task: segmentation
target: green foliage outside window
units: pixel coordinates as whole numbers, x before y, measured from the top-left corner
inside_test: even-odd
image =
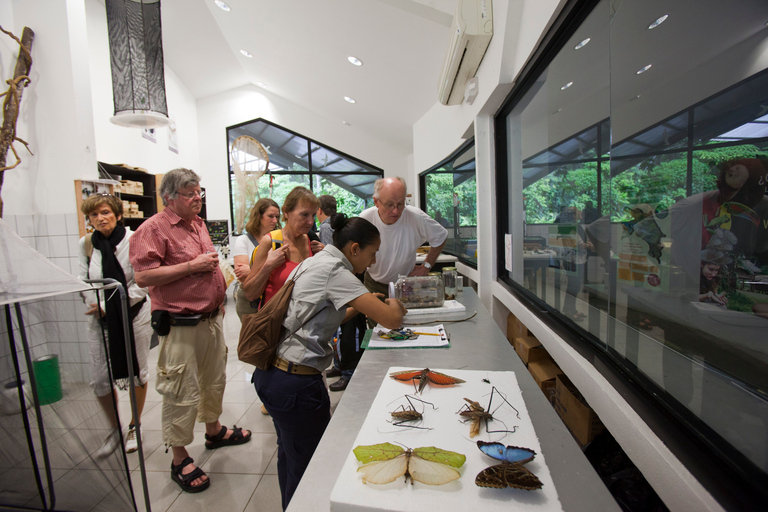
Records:
[[[612,221],[617,222],[630,220],[627,208],[637,204],[648,204],[657,209],[665,209],[686,196],[687,164],[685,153],[673,153],[654,156],[633,165],[612,178],[608,174],[609,156],[603,160],[602,199],[602,215],[610,215]],[[530,224],[553,223],[562,206],[575,206],[583,211],[590,203],[597,207],[597,161],[583,163],[579,168],[573,165],[555,171],[524,189],[526,222]],[[768,152],[750,144],[708,149],[704,146],[693,153],[692,168],[692,194],[716,189],[717,172],[713,169],[721,163],[737,158],[768,158]],[[613,166],[622,166],[623,160],[615,160]]]

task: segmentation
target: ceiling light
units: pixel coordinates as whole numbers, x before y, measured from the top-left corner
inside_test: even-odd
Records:
[[[242,50],[241,48],[240,53],[246,57],[251,58],[254,56],[249,52],[246,50]]]
[[[351,126],[349,125],[351,124],[346,121],[342,121],[342,124],[346,126]]]
[[[230,6],[221,0],[214,0],[214,3],[221,9],[226,12],[232,11],[231,10]]]
[[[645,72],[651,68],[652,66],[652,64],[648,64],[650,65],[647,65],[637,71],[636,74],[639,75]]]
[[[648,26],[648,30],[654,29],[664,22],[668,17],[668,13],[658,18],[652,23]]]
[[[356,103],[356,102],[353,98],[346,96],[344,97],[345,101],[346,101],[352,104]]]
[[[560,88],[560,90],[564,90],[572,86],[573,84],[573,82],[572,81],[567,83]]]
[[[349,56],[348,59],[348,61],[352,64],[356,66],[362,66],[362,61],[357,58],[353,56]]]
[[[591,40],[591,38],[586,38],[583,40],[574,47],[575,50],[581,49],[582,48],[588,44]]]
[[[259,87],[266,89],[268,88],[267,84],[266,84],[262,82],[258,81],[254,83]]]

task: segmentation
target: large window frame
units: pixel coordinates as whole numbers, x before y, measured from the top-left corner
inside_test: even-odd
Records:
[[[437,220],[446,219],[443,223],[449,234],[443,253],[454,255],[463,263],[472,268],[477,269],[477,200],[475,142],[474,137],[465,142],[450,155],[442,161],[419,174],[420,203],[424,211]],[[456,193],[456,200],[430,197],[429,180],[442,175],[452,175],[451,194]],[[473,209],[475,224],[465,221],[467,208]],[[470,193],[460,188],[463,184],[471,182],[476,184]]]
[[[699,418],[680,405],[677,400],[627,361],[625,357],[605,342],[560,314],[556,308],[511,278],[505,268],[505,245],[500,243],[497,247],[498,279],[508,291],[551,327],[562,339],[595,365],[596,369],[620,390],[644,420],[725,508],[744,510],[756,509],[768,501],[768,476]],[[507,118],[516,106],[535,85],[537,80],[598,4],[598,0],[574,0],[567,2],[521,72],[510,94],[495,115],[496,189],[505,195],[509,189]],[[670,149],[665,153],[686,153],[688,162],[685,187],[688,197],[694,192],[691,161],[695,152],[702,148],[694,144],[692,120],[685,128],[687,144]],[[498,208],[497,220],[498,239],[511,232],[510,209]],[[688,112],[690,120],[696,108],[712,98],[707,98],[657,123],[656,128]],[[652,129],[648,128],[613,144],[613,151]],[[732,147],[741,143],[724,141],[711,145],[706,145],[707,149]],[[599,151],[595,159],[598,165],[598,181],[602,178],[601,166],[604,159]],[[600,195],[603,187],[598,184],[598,208],[602,211],[604,198]],[[616,157],[606,170],[611,177],[611,169],[623,157]],[[741,82],[720,92],[724,94],[739,86]],[[643,154],[636,152],[626,158],[636,159]],[[647,156],[656,156],[665,152],[654,151]],[[768,138],[759,138],[756,142],[767,143]],[[764,430],[756,435],[766,434]]]
[[[270,197],[269,183],[272,178],[275,190],[283,182],[282,192],[275,195],[274,199],[282,206],[282,199],[293,186],[303,185],[318,195],[329,193],[337,198],[338,210],[352,216],[373,205],[373,185],[376,180],[385,176],[382,169],[332,147],[262,118],[258,118],[227,127],[227,152],[230,213],[233,234],[240,235],[243,227],[236,224],[236,181],[231,152],[232,143],[239,136],[248,135],[255,139],[271,153],[269,171],[258,180],[259,197]],[[245,224],[256,197],[247,201]],[[349,200],[353,195],[358,200]]]

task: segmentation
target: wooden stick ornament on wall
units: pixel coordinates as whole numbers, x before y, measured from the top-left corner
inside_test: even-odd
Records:
[[[20,49],[15,68],[13,77],[5,82],[9,84],[8,90],[0,96],[5,96],[3,104],[3,122],[0,131],[0,219],[3,212],[3,204],[1,194],[5,171],[12,169],[19,165],[21,159],[13,145],[15,141],[21,142],[32,155],[27,142],[16,135],[16,123],[18,118],[23,89],[30,83],[29,74],[32,64],[31,51],[34,33],[30,28],[24,27],[21,40],[10,32],[5,30],[0,26],[0,30],[18,43]],[[14,153],[15,164],[7,166],[7,153],[9,149]]]

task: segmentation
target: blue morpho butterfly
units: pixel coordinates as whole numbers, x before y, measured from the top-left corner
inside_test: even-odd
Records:
[[[502,463],[489,467],[482,471],[476,476],[475,483],[480,487],[503,488],[510,487],[528,490],[540,489],[543,485],[539,479],[523,465],[535,458],[536,452],[531,449],[513,446],[506,446],[497,442],[490,443],[482,441],[477,441],[478,448],[484,453],[495,459],[502,461]]]

